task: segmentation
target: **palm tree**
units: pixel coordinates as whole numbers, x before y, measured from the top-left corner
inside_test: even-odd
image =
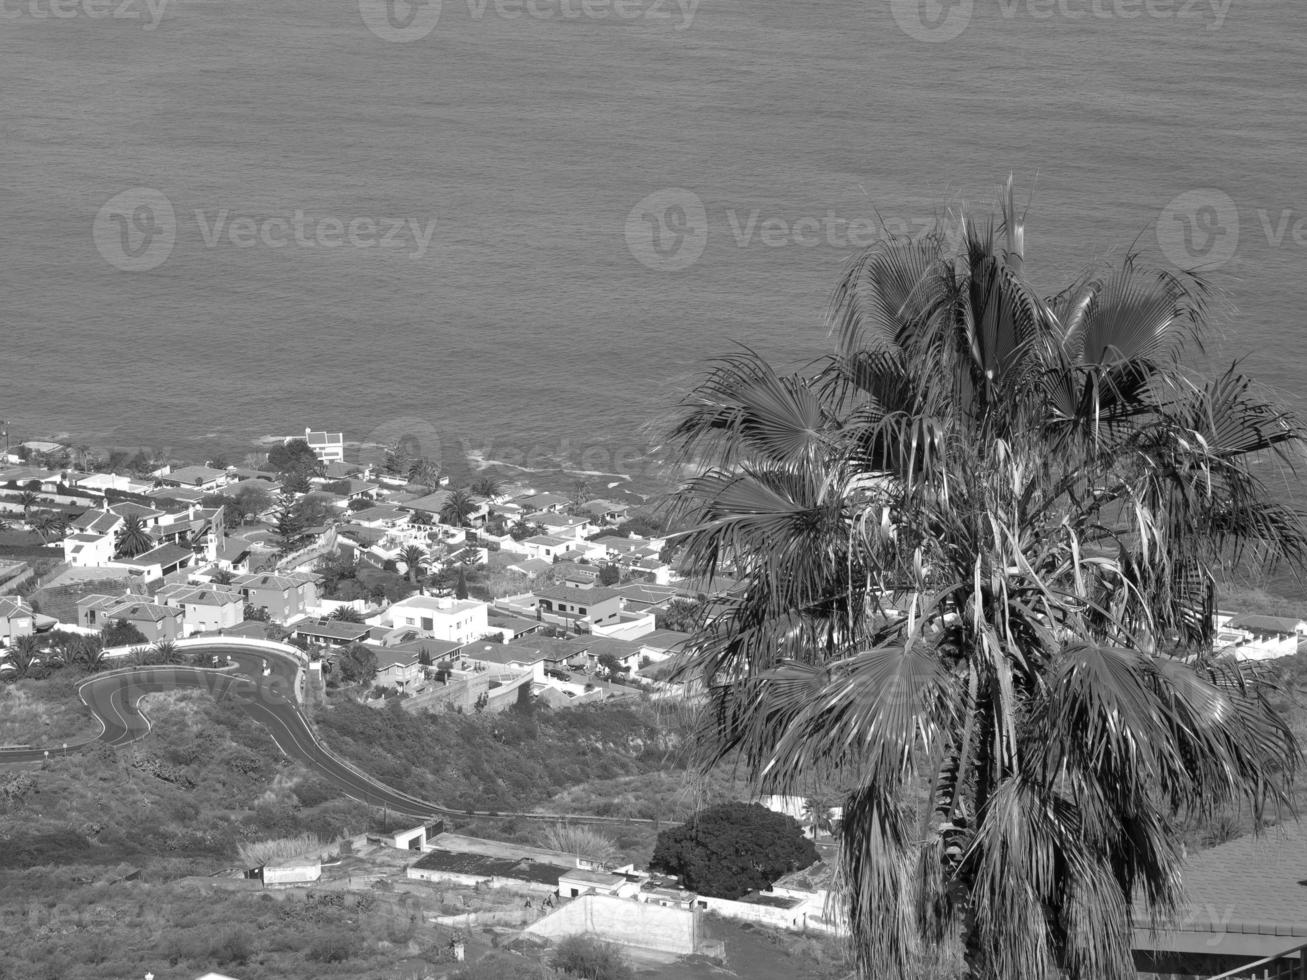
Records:
[[[1298,423],[1261,399],[1233,369],[1203,384],[1191,381],[1179,358],[1182,341],[1200,339],[1205,325],[1204,285],[1191,277],[1143,270],[1133,255],[1043,300],[1025,280],[1023,226],[1008,185],[1001,222],[969,223],[958,252],[941,237],[875,246],[858,255],[838,283],[831,309],[836,351],[804,374],[782,375],[748,349],[724,358],[684,401],[671,441],[694,474],[672,498],[692,528],[681,536],[688,570],[707,576],[731,569],[740,581],[727,610],[695,634],[692,668],[712,680],[704,763],[738,758],[766,792],[798,791],[817,780],[845,782],[841,867],[857,965],[863,976],[908,977],[934,948],[956,952],[971,978],[1131,978],[1131,898],[1140,896],[1157,924],[1177,907],[1181,853],[1168,828],[1177,813],[1200,819],[1247,802],[1256,814],[1284,803],[1299,752],[1295,737],[1242,667],[1211,655],[1214,568],[1239,559],[1303,561],[1307,540],[1299,515],[1271,499],[1257,463],[1300,442]]]
[[[79,666],[88,673],[98,672],[105,664],[105,657],[103,640],[98,636],[82,635],[71,641],[68,656],[70,662]]]
[[[413,584],[417,585],[420,571],[430,561],[428,553],[417,545],[407,545],[400,554],[400,559],[405,563],[409,580]]]
[[[439,485],[440,472],[438,467],[428,459],[421,458],[414,461],[408,469],[407,477],[409,482],[423,486],[429,489],[433,489]]]
[[[19,493],[17,501],[22,508],[25,522],[31,509],[39,500],[38,494],[29,489]]]
[[[10,675],[11,679],[23,679],[31,676],[38,665],[41,652],[40,642],[34,635],[16,637],[7,650],[5,662],[14,669]]]
[[[453,492],[444,504],[440,512],[440,519],[442,523],[458,527],[465,526],[467,520],[476,509],[476,505],[470,492],[466,489],[458,489]]]
[[[66,515],[56,512],[44,511],[38,513],[30,522],[32,528],[42,539],[46,543],[54,539],[63,537],[69,525]]]
[[[480,478],[470,485],[471,493],[493,501],[503,494],[505,486],[504,482],[495,478],[487,476]]]
[[[329,619],[342,622],[355,623],[360,624],[364,622],[362,614],[355,608],[348,606],[342,606],[337,608],[330,614]]]
[[[228,585],[232,583],[236,577],[235,573],[228,569],[220,569],[211,576],[212,584],[221,585]]]
[[[172,640],[160,640],[154,644],[150,651],[150,655],[152,662],[165,665],[177,665],[182,663],[184,659],[181,649]]]
[[[147,530],[142,519],[138,515],[130,514],[124,519],[124,524],[119,533],[117,544],[117,556],[130,558],[148,551],[154,547],[154,542]]]

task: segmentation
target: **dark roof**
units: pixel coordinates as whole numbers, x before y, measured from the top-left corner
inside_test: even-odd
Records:
[[[1180,932],[1231,933],[1286,937],[1307,937],[1307,849],[1307,827],[1295,820],[1200,852],[1188,858],[1182,868],[1184,900],[1177,920],[1181,925]],[[1138,926],[1147,926],[1147,919],[1137,907],[1134,918]],[[1298,943],[1285,938],[1282,946],[1287,948]]]
[[[1244,629],[1256,632],[1272,632],[1284,634],[1293,634],[1297,632],[1298,626],[1302,620],[1294,618],[1252,614],[1245,614],[1234,617],[1227,625],[1232,628]]]
[[[568,873],[574,869],[525,858],[516,860],[491,857],[485,855],[439,850],[433,850],[426,854],[414,864],[414,868],[455,873],[469,876],[511,878],[541,884],[556,885],[560,876]]]
[[[368,624],[351,623],[339,620],[314,621],[310,620],[294,624],[292,628],[295,632],[302,636],[336,640],[356,640],[368,634],[371,628]]]

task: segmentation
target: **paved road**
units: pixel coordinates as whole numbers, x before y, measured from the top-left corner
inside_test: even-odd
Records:
[[[272,654],[252,645],[248,651],[233,647],[230,641],[218,647],[187,646],[186,654],[212,654],[224,660],[230,655],[236,666],[224,669],[157,666],[116,670],[89,678],[79,688],[79,695],[104,728],[98,738],[68,746],[67,751],[79,751],[98,741],[117,748],[149,735],[151,723],[138,704],[147,694],[200,688],[218,700],[230,700],[268,730],[280,751],[315,770],[351,798],[402,815],[428,819],[434,816],[511,816],[534,820],[626,824],[653,821],[584,815],[568,816],[531,812],[486,811],[456,809],[420,799],[374,779],[330,751],[319,740],[295,701],[299,664],[289,655]],[[0,763],[41,761],[47,754],[59,754],[63,748],[0,749]]]

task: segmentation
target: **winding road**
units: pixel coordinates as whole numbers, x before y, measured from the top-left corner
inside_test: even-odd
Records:
[[[217,657],[220,663],[230,659],[232,665],[222,668],[159,666],[119,669],[90,677],[79,686],[79,696],[103,727],[98,737],[64,747],[0,749],[0,763],[31,763],[68,751],[80,751],[99,742],[117,748],[148,736],[152,727],[139,702],[149,694],[190,689],[204,690],[217,700],[230,700],[267,730],[282,753],[310,767],[352,799],[402,815],[428,820],[435,816],[485,816],[601,824],[653,824],[648,819],[503,811],[457,809],[420,799],[375,779],[329,750],[319,739],[298,705],[298,692],[302,683],[303,661],[295,648],[269,642],[224,639],[178,641],[183,653]]]

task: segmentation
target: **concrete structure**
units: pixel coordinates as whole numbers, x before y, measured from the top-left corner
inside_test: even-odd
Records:
[[[692,909],[664,907],[660,905],[601,895],[584,895],[566,903],[557,911],[528,926],[524,932],[555,940],[571,935],[588,933],[622,946],[673,954],[680,956],[696,954],[701,948],[699,912]]]
[[[193,551],[175,544],[164,544],[131,558],[120,558],[106,564],[112,567],[121,567],[141,576],[147,581],[155,580],[193,565],[196,557]]]
[[[484,602],[423,595],[414,595],[393,604],[380,616],[380,624],[392,628],[409,627],[426,636],[452,643],[467,643],[485,636],[490,630],[488,623],[488,605]]]
[[[1260,660],[1291,656],[1297,653],[1299,643],[1307,636],[1307,621],[1295,618],[1250,614],[1233,615],[1219,612],[1215,618],[1217,629],[1217,647],[1221,652],[1230,653],[1240,660]]]
[[[80,531],[67,535],[62,542],[65,562],[78,567],[95,567],[104,565],[113,560],[115,548],[115,540],[113,535],[109,533],[98,534],[86,531]]]
[[[430,851],[406,870],[406,876],[412,879],[436,882],[443,881],[470,886],[484,885],[495,888],[505,888],[549,896],[556,893],[559,877],[572,869],[526,857],[517,859],[495,857],[436,848]]]
[[[261,877],[265,885],[303,884],[318,881],[321,877],[321,860],[315,858],[286,858],[268,862],[261,868]]]
[[[402,850],[424,851],[428,850],[428,840],[444,832],[444,821],[439,819],[429,825],[421,825],[398,832],[378,835],[376,839],[387,846]]]
[[[730,900],[696,895],[695,904],[698,908],[737,920],[755,922],[777,928],[794,931],[818,931],[830,934],[847,934],[846,930],[837,917],[833,906],[829,905],[826,891],[812,892],[777,887],[767,892],[754,892],[740,900]]]
[[[574,898],[590,894],[632,899],[639,892],[641,880],[640,876],[578,868],[561,875],[558,881],[558,894],[563,898]]]

